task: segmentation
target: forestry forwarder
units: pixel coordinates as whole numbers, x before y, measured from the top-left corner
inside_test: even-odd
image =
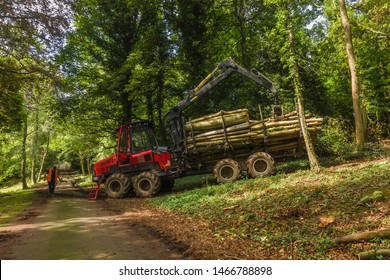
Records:
[[[249,71],[238,65],[232,59],[227,59],[216,67],[197,87],[189,92],[188,96],[171,109],[164,117],[167,130],[171,136],[174,145],[169,152],[167,148],[158,146],[152,127],[148,122],[138,122],[121,125],[118,131],[116,153],[95,163],[93,181],[100,183],[105,183],[107,196],[114,198],[120,198],[126,196],[131,190],[139,197],[150,197],[161,191],[170,191],[174,184],[174,178],[198,174],[213,173],[218,182],[230,182],[238,179],[241,170],[247,170],[252,177],[263,177],[271,174],[274,169],[274,161],[270,155],[263,152],[255,151],[254,147],[247,147],[250,152],[249,157],[237,158],[232,150],[228,151],[222,155],[223,159],[203,164],[197,163],[196,167],[192,164],[185,144],[186,136],[182,112],[198,99],[204,95],[234,72],[240,73],[274,93],[274,104],[273,111],[274,115],[281,115],[281,108],[278,103],[278,97],[273,83],[266,77],[256,70]],[[220,154],[215,158],[221,158]]]
[[[227,131],[223,123],[223,127],[225,138],[225,146],[224,151],[214,151],[212,158],[204,159],[201,154],[197,155],[188,149],[186,142],[187,135],[185,128],[185,122],[182,113],[186,109],[194,102],[203,96],[223,80],[229,77],[232,73],[236,72],[250,79],[271,91],[274,95],[273,115],[278,116],[282,115],[282,111],[274,85],[268,78],[255,69],[250,71],[238,65],[232,59],[228,59],[221,63],[193,90],[189,92],[188,97],[184,99],[171,109],[164,117],[169,122],[165,121],[167,130],[172,137],[173,145],[171,151],[173,158],[174,165],[178,170],[178,177],[202,174],[212,173],[217,182],[222,183],[232,182],[238,179],[242,170],[247,171],[250,177],[264,177],[272,174],[274,170],[274,159],[267,153],[263,152],[257,143],[252,141],[250,144],[246,145],[245,149],[238,154],[228,143]]]
[[[147,197],[155,195],[162,187],[166,192],[173,188],[175,174],[172,170],[172,163],[171,156],[166,147],[159,147],[157,143],[153,129],[149,122],[136,122],[128,124],[122,124],[118,130],[116,153],[95,163],[93,170],[93,181],[100,183],[105,183],[107,196],[114,198],[122,198],[132,191],[139,197]]]

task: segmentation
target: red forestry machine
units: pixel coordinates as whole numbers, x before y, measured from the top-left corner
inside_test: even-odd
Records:
[[[121,125],[118,131],[116,153],[95,163],[93,181],[105,184],[107,196],[114,198],[122,198],[132,191],[139,197],[150,197],[161,191],[170,191],[174,185],[174,179],[178,177],[199,174],[212,173],[218,173],[219,182],[228,182],[238,179],[240,170],[245,169],[245,165],[240,163],[248,161],[248,157],[237,159],[233,152],[226,153],[226,159],[201,164],[196,167],[188,162],[189,158],[185,143],[186,135],[184,127],[185,122],[181,113],[187,108],[235,71],[252,80],[274,93],[274,115],[282,114],[278,103],[278,99],[274,85],[269,79],[256,70],[249,71],[238,65],[229,58],[221,63],[193,90],[189,91],[188,96],[168,111],[164,118],[167,130],[172,137],[173,147],[169,149],[158,145],[151,125],[147,122],[138,122]],[[273,160],[268,154],[256,152],[256,157],[251,153],[252,169],[258,169],[257,176],[266,176],[273,172]],[[248,148],[253,152],[253,147]],[[241,164],[244,168],[240,168]]]
[[[134,191],[137,196],[142,197],[147,197],[155,195],[162,188],[166,191],[173,189],[175,174],[172,169],[172,161],[170,153],[167,148],[158,146],[153,129],[149,122],[136,122],[128,124],[122,124],[118,130],[116,153],[95,163],[93,170],[93,181],[101,183],[105,183],[107,196],[114,198],[121,198],[127,195],[130,191]]]

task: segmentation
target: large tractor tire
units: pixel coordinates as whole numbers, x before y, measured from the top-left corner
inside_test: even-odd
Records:
[[[105,183],[105,188],[107,196],[111,198],[121,198],[125,197],[128,193],[130,189],[131,185],[129,178],[120,173],[116,173],[109,177]]]
[[[229,183],[239,179],[240,175],[240,170],[241,172],[239,165],[235,160],[231,159],[224,159],[220,161],[214,166],[213,174],[215,179],[218,183]]]
[[[161,180],[155,173],[147,171],[142,173],[135,177],[133,184],[133,188],[135,193],[138,197],[151,197],[157,194],[159,191],[161,187]]]
[[[264,177],[272,175],[274,172],[274,161],[272,157],[268,154],[263,152],[258,152],[249,156],[246,162],[247,171],[249,176],[252,178]]]

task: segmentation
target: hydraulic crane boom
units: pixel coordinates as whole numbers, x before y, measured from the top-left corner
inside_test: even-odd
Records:
[[[164,117],[164,119],[169,118],[170,122],[168,125],[167,129],[170,133],[172,137],[173,143],[172,151],[178,153],[183,149],[181,144],[184,140],[183,124],[181,118],[182,112],[198,99],[207,93],[218,84],[225,79],[230,76],[233,72],[237,72],[245,76],[264,87],[268,89],[275,94],[274,99],[275,106],[279,105],[277,93],[273,83],[265,76],[256,70],[249,71],[237,64],[232,59],[227,59],[219,64],[196,88],[188,92],[188,96],[173,107],[168,112]],[[215,78],[214,75],[219,71],[221,71]]]

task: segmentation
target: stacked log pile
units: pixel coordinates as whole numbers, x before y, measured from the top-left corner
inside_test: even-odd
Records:
[[[205,156],[230,151],[240,152],[246,150],[266,151],[271,153],[297,149],[302,141],[300,137],[300,128],[297,111],[295,111],[277,118],[267,118],[262,121],[254,120],[250,120],[247,108],[233,111],[223,111],[187,122],[185,128],[188,136],[186,140],[187,149],[189,154]],[[323,120],[322,118],[317,118],[310,114],[306,114],[306,121],[308,129],[313,139],[320,130]]]

